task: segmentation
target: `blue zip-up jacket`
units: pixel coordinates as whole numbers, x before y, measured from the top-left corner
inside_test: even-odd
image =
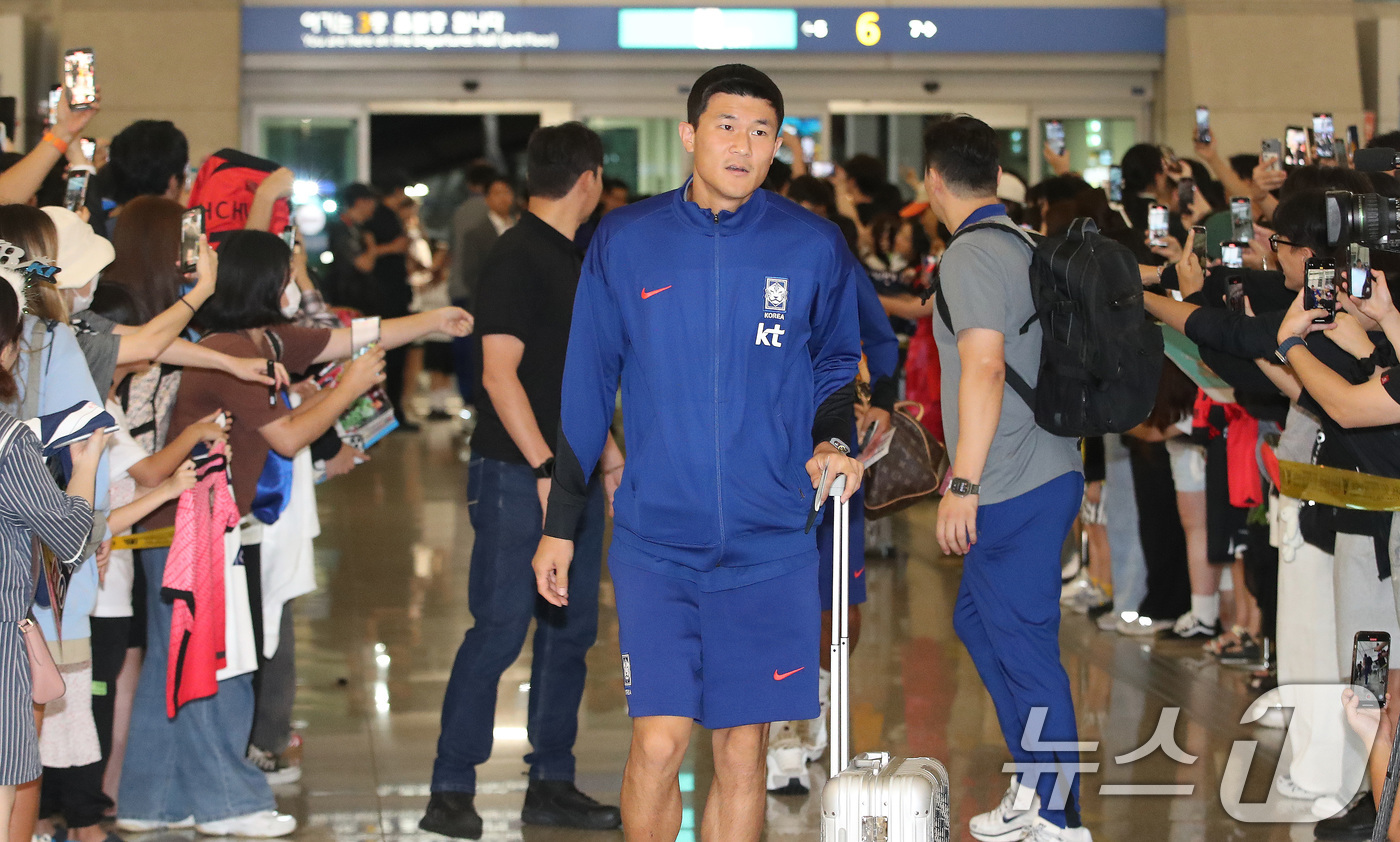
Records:
[[[849,396],[861,356],[855,284],[869,283],[835,225],[774,194],[759,189],[738,211],[714,214],[684,199],[688,186],[615,211],[604,218],[590,245],[576,295],[565,369],[554,482],[544,532],[572,540],[584,504],[587,481],[601,455],[612,419],[620,377],[628,462],[615,501],[613,539],[657,560],[657,572],[698,581],[705,590],[724,590],[784,574],[815,558],[815,538],[803,532],[813,491],[804,467],[816,441],[849,435]],[[833,418],[828,408],[843,403],[847,410]]]
[[[895,378],[898,362],[899,348],[897,339],[873,282],[862,272],[863,277],[856,283],[859,326],[859,333],[870,379],[875,398],[872,402],[877,407],[888,410],[892,409],[892,399],[897,390]],[[881,392],[886,392],[886,400],[880,400]]]

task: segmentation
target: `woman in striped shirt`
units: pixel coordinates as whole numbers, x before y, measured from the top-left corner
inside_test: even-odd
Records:
[[[98,463],[107,439],[103,431],[70,447],[74,467],[66,494],[58,489],[42,461],[38,438],[12,415],[0,409],[0,827],[8,827],[17,786],[36,779],[41,772],[28,661],[19,623],[28,615],[33,599],[32,540],[36,537],[65,563],[76,564],[83,559],[93,521],[94,489]],[[19,353],[22,280],[15,269],[0,268],[7,283],[0,284],[0,401],[13,401],[17,388],[11,373]]]

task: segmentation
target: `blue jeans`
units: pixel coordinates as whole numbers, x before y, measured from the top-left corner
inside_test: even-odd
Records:
[[[1138,610],[1147,594],[1147,569],[1139,532],[1139,518],[1129,454],[1119,434],[1104,435],[1106,470],[1105,492],[1103,496],[1108,541],[1110,549],[1114,598],[1113,609],[1115,615]]]
[[[475,532],[469,579],[469,606],[474,618],[456,657],[444,698],[440,735],[431,786],[431,792],[476,792],[476,766],[491,757],[499,678],[520,654],[532,618],[536,620],[527,725],[532,752],[525,757],[532,780],[573,780],[576,769],[573,749],[578,729],[578,711],[584,688],[587,650],[596,642],[605,498],[600,478],[591,481],[588,502],[575,537],[575,553],[569,573],[569,606],[553,607],[538,596],[531,562],[542,534],[542,515],[535,478],[529,466],[476,457],[468,465],[468,498],[470,519]]]
[[[1033,708],[1047,708],[1038,743],[1071,743],[1077,741],[1077,728],[1069,680],[1060,660],[1060,551],[1083,498],[1083,476],[1072,471],[1007,501],[981,506],[977,514],[977,542],[964,559],[962,580],[954,611],[954,629],[967,649],[993,701],[1006,744],[1018,767],[1042,770],[1034,785],[1041,799],[1040,815],[1059,826],[1079,826],[1077,752],[1023,749],[1022,743]],[[1063,808],[1052,808],[1054,789],[1070,784]],[[1072,776],[1063,782],[1057,772]]]
[[[118,810],[122,818],[175,823],[192,815],[200,824],[276,808],[275,799],[263,773],[245,758],[253,719],[254,698],[251,673],[220,682],[215,697],[196,700],[182,706],[173,720],[166,717],[166,683],[173,606],[161,598],[161,584],[169,552],[167,548],[139,551],[146,582],[147,649],[133,705],[129,736],[130,747],[122,768]]]

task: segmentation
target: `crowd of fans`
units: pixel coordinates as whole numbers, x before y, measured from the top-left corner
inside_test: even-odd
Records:
[[[384,393],[402,431],[416,428],[405,408],[425,371],[429,421],[450,419],[454,391],[469,405],[481,381],[470,332],[487,254],[525,211],[516,181],[484,163],[468,170],[469,197],[452,216],[450,242],[428,241],[413,197],[360,184],[345,185],[327,232],[332,261],[322,274],[310,266],[300,238],[283,236],[291,172],[264,171],[243,224],[200,239],[195,265],[182,268],[182,215],[197,187],[184,135],[171,122],[138,120],[86,157],[78,141],[99,106],[73,111],[66,103],[32,152],[0,156],[0,304],[0,576],[7,629],[0,637],[0,815],[15,833],[55,833],[55,819],[79,842],[101,842],[114,815],[122,832],[189,826],[211,835],[282,836],[296,821],[277,812],[270,785],[298,777],[290,711],[295,688],[291,610],[316,534],[314,482],[347,473],[367,459],[363,443],[337,434],[337,420],[366,394]],[[1400,262],[1375,244],[1369,298],[1338,292],[1335,320],[1304,304],[1310,258],[1349,259],[1328,229],[1327,190],[1400,198],[1396,171],[1359,172],[1340,141],[1331,156],[1294,162],[1221,153],[1208,138],[1196,142],[1193,160],[1145,143],[1125,151],[1114,190],[1073,173],[1062,149],[1044,150],[1054,174],[1033,186],[1005,171],[998,193],[1009,215],[1029,231],[1055,237],[1084,217],[1139,258],[1147,312],[1186,338],[1187,357],[1168,355],[1152,415],[1130,432],[1083,441],[1087,482],[1075,546],[1067,550],[1062,605],[1108,633],[1197,643],[1262,694],[1276,686],[1349,680],[1357,631],[1400,633],[1392,571],[1400,539],[1386,506],[1289,498],[1278,466],[1300,463],[1400,480],[1400,389],[1391,383],[1400,324],[1386,277]],[[838,225],[866,269],[899,343],[899,390],[934,436],[942,438],[939,365],[927,290],[951,235],[922,197],[919,173],[893,184],[887,162],[857,154],[820,179],[799,156],[772,170],[767,187]],[[1369,755],[1347,747],[1346,720],[1376,719],[1352,698],[1297,709],[1289,734],[1292,762],[1274,781],[1279,793],[1313,805],[1321,838],[1341,838],[1373,809],[1369,797],[1349,803],[1337,783]],[[46,706],[33,706],[18,622],[32,616],[42,630],[68,692]],[[577,228],[573,243],[585,251],[601,216],[631,201],[627,184],[605,178],[595,212]],[[49,431],[90,406],[96,432],[65,450]],[[1386,706],[1368,769],[1383,780],[1396,715]],[[93,172],[85,203],[64,208],[66,173]],[[1283,727],[1283,707],[1270,707],[1260,724]],[[1400,147],[1400,134],[1371,138],[1371,147]]]

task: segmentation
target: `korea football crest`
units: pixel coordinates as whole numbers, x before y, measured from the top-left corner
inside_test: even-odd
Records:
[[[782,326],[788,298],[788,278],[766,277],[764,284],[764,302],[763,319],[758,326],[755,345],[782,348],[781,339],[786,332]],[[772,320],[779,323],[770,325],[767,320]]]
[[[772,312],[785,312],[788,293],[788,280],[784,278],[767,277],[765,283],[765,310]]]

